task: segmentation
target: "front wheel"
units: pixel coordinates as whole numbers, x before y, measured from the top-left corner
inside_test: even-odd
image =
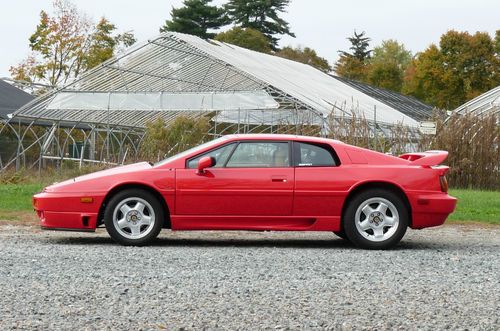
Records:
[[[154,195],[147,191],[139,189],[130,189],[119,192],[111,198],[105,209],[104,216],[104,222],[108,233],[114,240],[123,245],[129,245],[138,246],[147,244],[157,237],[162,228],[164,216],[163,210],[161,205]]]
[[[345,240],[349,241],[345,232],[344,229],[339,230],[341,231],[334,231],[333,233],[340,238]]]
[[[362,248],[371,249],[385,249],[393,247],[401,240],[405,233],[409,222],[409,211],[401,197],[394,192],[382,189],[370,189],[362,192],[358,194],[351,200],[344,213],[343,218],[345,232],[348,238],[356,245]]]

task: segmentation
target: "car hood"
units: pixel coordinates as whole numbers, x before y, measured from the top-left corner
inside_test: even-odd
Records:
[[[145,170],[153,167],[147,162],[140,162],[138,163],[122,166],[121,166],[96,172],[81,176],[61,182],[52,184],[44,189],[46,192],[50,192],[59,191],[72,185],[82,182],[99,180],[108,177],[120,174],[134,172],[134,171]]]

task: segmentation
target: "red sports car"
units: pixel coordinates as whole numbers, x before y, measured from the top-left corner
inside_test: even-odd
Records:
[[[334,140],[301,136],[270,135],[227,135],[154,164],[144,162],[119,167],[94,173],[49,186],[33,197],[33,205],[41,221],[42,229],[58,230],[95,231],[96,227],[103,225],[114,240],[123,245],[143,245],[152,241],[164,227],[173,230],[262,230],[285,231],[331,231],[360,247],[372,249],[382,249],[392,247],[400,241],[408,227],[415,229],[441,225],[456,206],[456,199],[447,194],[446,166],[438,165],[448,156],[446,151],[433,151],[406,154],[396,157],[353,146]]]

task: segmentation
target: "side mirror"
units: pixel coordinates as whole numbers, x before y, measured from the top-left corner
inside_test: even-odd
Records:
[[[206,157],[202,157],[198,162],[197,170],[197,174],[203,174],[205,173],[205,169],[211,167],[215,165],[215,160],[213,157],[205,156]]]

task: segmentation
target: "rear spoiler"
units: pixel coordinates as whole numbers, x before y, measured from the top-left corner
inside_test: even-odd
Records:
[[[448,155],[448,151],[432,150],[430,151],[414,153],[408,153],[400,155],[399,158],[401,158],[410,161],[412,165],[417,165],[424,166],[428,167],[438,165],[446,159]]]

